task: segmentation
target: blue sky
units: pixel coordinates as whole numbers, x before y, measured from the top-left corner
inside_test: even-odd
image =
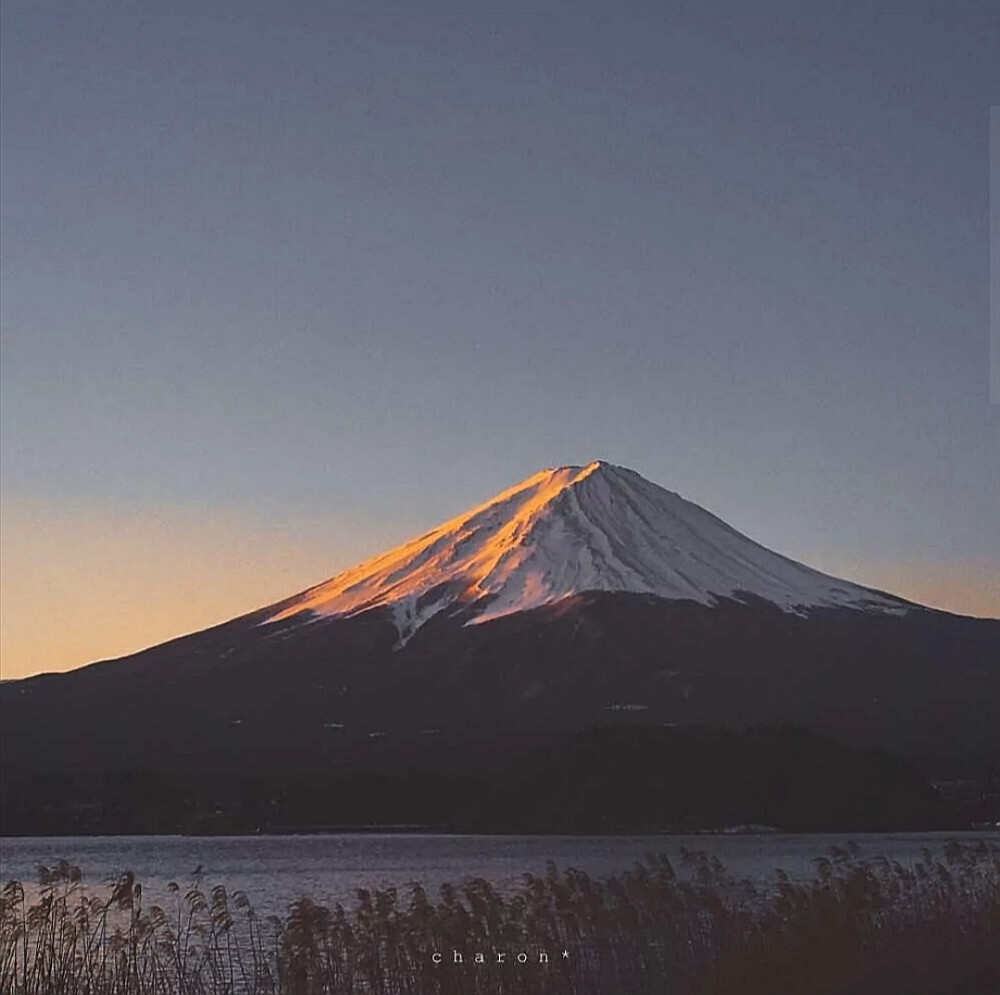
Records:
[[[429,8],[361,14],[356,6],[118,4],[58,5],[6,3],[2,20],[2,457],[4,675],[72,666],[154,642],[286,595],[440,521],[544,466],[609,458],[699,502],[757,540],[816,566],[963,610],[1000,614],[999,413],[988,393],[988,106],[1000,103],[1000,18],[989,3],[930,3],[812,12],[792,4],[585,7],[554,13],[439,13]],[[60,624],[37,621],[56,600]]]

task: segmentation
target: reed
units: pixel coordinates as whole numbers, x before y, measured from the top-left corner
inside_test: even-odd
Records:
[[[402,995],[652,995],[762,995],[772,993],[877,995],[1000,991],[1000,847],[986,842],[964,846],[952,843],[910,867],[883,858],[862,859],[854,848],[834,849],[817,859],[814,879],[798,883],[781,874],[772,888],[732,878],[714,857],[686,852],[677,868],[664,856],[648,856],[628,873],[598,881],[574,869],[526,876],[514,894],[501,894],[484,879],[443,886],[433,899],[418,882],[405,889],[360,890],[351,908],[322,906],[305,897],[293,903],[285,917],[260,919],[243,892],[170,885],[169,901],[145,904],[140,882],[128,871],[104,889],[89,890],[78,869],[65,862],[40,870],[37,887],[9,881],[0,894],[0,991],[5,995]]]

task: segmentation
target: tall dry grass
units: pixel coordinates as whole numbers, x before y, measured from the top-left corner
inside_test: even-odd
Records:
[[[775,888],[762,888],[731,878],[713,857],[686,853],[678,870],[664,857],[648,857],[630,873],[598,881],[575,869],[526,876],[518,892],[504,896],[481,878],[443,887],[434,899],[417,883],[406,890],[360,890],[352,908],[322,906],[304,897],[293,904],[285,918],[258,919],[244,893],[171,886],[169,902],[145,905],[139,882],[128,872],[105,890],[92,893],[69,863],[43,869],[30,898],[20,882],[7,883],[0,899],[0,991],[5,995],[315,995],[460,995],[464,993],[543,995],[798,995],[893,995],[977,995],[1000,990],[1000,847],[983,842],[974,846],[949,845],[910,868],[883,858],[864,860],[854,850],[838,849],[816,860],[816,878],[803,884],[780,875]]]

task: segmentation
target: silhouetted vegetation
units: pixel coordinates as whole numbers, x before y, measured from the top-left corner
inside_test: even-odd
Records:
[[[875,831],[958,827],[960,815],[909,765],[880,751],[851,749],[801,727],[788,725],[737,730],[705,728],[619,727],[596,728],[515,762],[491,783],[465,821],[489,831],[535,832],[628,831],[647,829],[693,830],[753,823],[793,831]]]
[[[7,995],[265,995],[376,993],[383,995],[449,995],[522,992],[532,995],[670,992],[679,995],[772,995],[777,992],[841,995],[977,993],[1000,990],[1000,848],[986,843],[963,847],[953,843],[909,868],[885,859],[861,860],[852,849],[836,849],[816,860],[816,879],[800,884],[780,875],[772,888],[732,879],[714,858],[688,852],[678,870],[665,858],[649,856],[631,872],[599,882],[576,870],[526,876],[516,894],[504,896],[483,879],[442,887],[435,901],[416,883],[407,892],[358,890],[353,908],[325,907],[305,898],[294,903],[285,918],[259,921],[244,893],[170,885],[170,901],[150,905],[134,875],[126,872],[102,894],[86,890],[79,871],[65,863],[42,871],[34,891],[14,882],[5,885],[0,902],[0,989]]]
[[[624,725],[575,734],[503,762],[470,770],[420,767],[402,762],[377,766],[333,764],[321,756],[282,755],[234,768],[226,759],[189,766],[152,766],[122,771],[82,771],[66,776],[7,777],[2,809],[3,833],[17,835],[274,832],[347,829],[390,825],[482,832],[560,832],[685,831],[756,823],[791,831],[871,831],[963,828],[972,820],[942,798],[909,764],[874,750],[852,749],[793,725],[742,730]]]

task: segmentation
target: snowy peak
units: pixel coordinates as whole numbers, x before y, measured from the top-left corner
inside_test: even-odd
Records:
[[[761,598],[789,612],[802,613],[814,607],[839,607],[882,612],[902,612],[914,606],[900,599],[828,576],[764,548],[700,507],[622,467],[597,460],[587,465],[546,469],[420,537],[362,563],[282,604],[267,622],[293,618],[346,617],[378,607],[391,608],[402,642],[439,611],[469,609],[468,625],[544,605],[584,591],[633,592],[712,605],[723,599]]]

